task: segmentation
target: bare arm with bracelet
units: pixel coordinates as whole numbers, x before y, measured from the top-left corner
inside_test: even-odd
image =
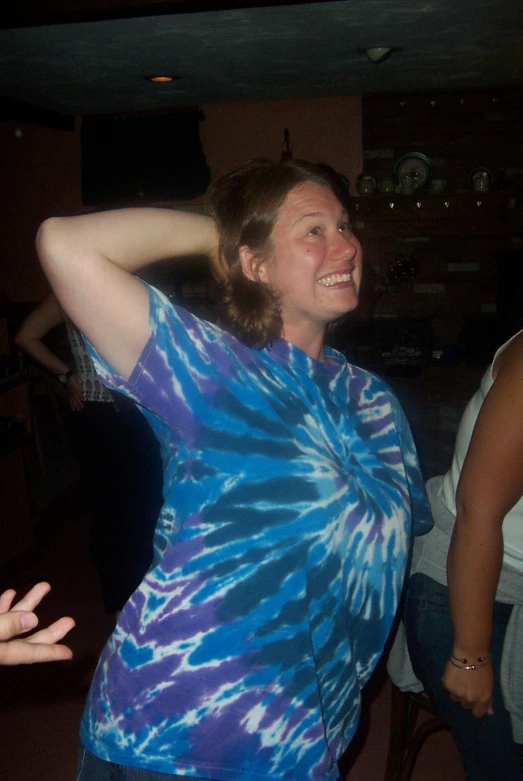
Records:
[[[479,719],[491,711],[494,683],[493,672],[489,654],[492,633],[494,601],[503,559],[503,543],[502,524],[505,516],[523,494],[523,402],[521,392],[523,385],[523,335],[519,335],[496,360],[493,370],[494,382],[481,408],[462,469],[456,497],[456,521],[448,559],[448,582],[454,632],[453,648],[442,682],[453,699]]]

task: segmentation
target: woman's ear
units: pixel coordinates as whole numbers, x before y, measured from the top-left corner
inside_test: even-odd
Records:
[[[239,261],[244,275],[250,280],[256,282],[265,282],[265,266],[263,262],[261,263],[249,246],[243,244],[239,249]]]

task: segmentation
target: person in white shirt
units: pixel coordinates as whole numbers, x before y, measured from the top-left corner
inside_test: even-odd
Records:
[[[403,690],[426,691],[442,718],[449,724],[467,771],[467,781],[521,781],[523,773],[523,330],[499,348],[478,389],[466,408],[459,427],[451,469],[443,476],[430,479],[427,488],[435,525],[430,533],[416,540],[403,617],[412,668],[405,664],[399,632],[387,666],[393,681]]]

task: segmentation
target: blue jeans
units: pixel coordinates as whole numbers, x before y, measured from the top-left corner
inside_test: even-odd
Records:
[[[79,750],[76,781],[207,781],[209,780],[194,777],[166,774],[149,770],[120,765],[100,759],[88,751],[81,745]]]
[[[468,781],[521,781],[523,777],[523,747],[513,741],[509,715],[504,706],[499,680],[503,640],[512,609],[511,605],[495,603],[493,635],[491,649],[495,678],[495,685],[493,705],[494,715],[476,719],[458,704],[453,702],[444,688],[441,679],[452,648],[453,633],[447,587],[439,584],[427,576],[418,573],[412,576],[408,584],[404,615],[410,657],[415,674],[422,683],[440,716],[449,726],[466,768]]]

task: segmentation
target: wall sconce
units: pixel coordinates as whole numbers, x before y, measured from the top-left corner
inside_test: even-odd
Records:
[[[385,46],[368,46],[359,48],[358,52],[366,55],[371,62],[375,64],[380,64],[390,57],[393,52],[401,51],[403,47],[395,46]]]

